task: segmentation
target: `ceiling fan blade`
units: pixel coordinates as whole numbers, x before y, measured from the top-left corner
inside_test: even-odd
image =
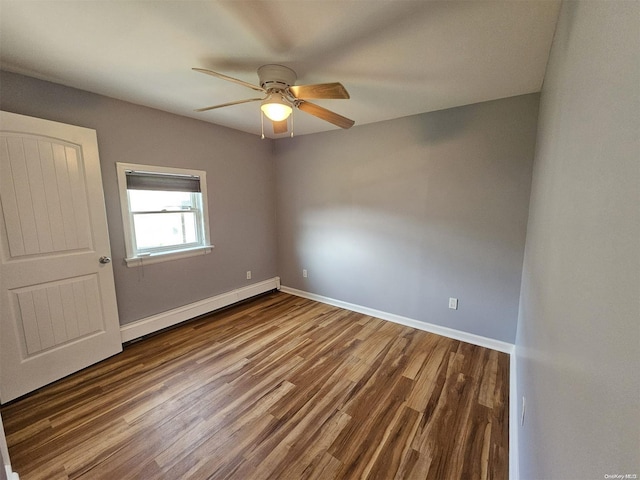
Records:
[[[335,125],[343,129],[347,129],[353,126],[355,122],[352,120],[312,103],[304,101],[300,101],[298,108],[303,111]]]
[[[279,134],[286,133],[288,130],[288,124],[287,120],[283,120],[281,121],[273,121],[273,128],[274,134]]]
[[[225,80],[241,85],[245,86],[254,90],[262,92],[266,92],[266,90],[259,86],[255,85],[249,83],[226,75],[220,73],[205,69],[197,68],[191,68],[195,71],[203,73]]]
[[[309,98],[314,99],[348,99],[350,98],[349,94],[345,88],[341,83],[336,82],[332,83],[318,84],[307,85],[291,86],[290,90],[295,97],[303,99]]]
[[[194,110],[194,111],[199,112],[207,111],[210,110],[229,106],[246,103],[251,102],[264,100],[264,98],[251,98],[253,99],[249,99],[232,102],[217,105],[208,107],[206,107]]]

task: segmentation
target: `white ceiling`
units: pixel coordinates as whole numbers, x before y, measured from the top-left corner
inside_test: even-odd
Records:
[[[256,134],[260,132],[259,102],[200,113],[193,112],[195,108],[255,97],[254,90],[192,71],[192,67],[207,68],[257,85],[257,67],[270,62],[285,65],[297,71],[299,85],[340,81],[350,93],[351,100],[316,100],[312,101],[354,120],[358,125],[489,100],[540,91],[559,9],[559,0],[486,1],[368,0],[158,1],[0,0],[0,68]],[[295,113],[295,135],[306,134],[338,128],[300,111]]]

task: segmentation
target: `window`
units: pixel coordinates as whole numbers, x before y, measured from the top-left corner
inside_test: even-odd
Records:
[[[128,266],[135,266],[189,256],[210,253],[206,191],[206,171],[190,170],[142,165],[117,163],[117,169],[126,246],[126,262]]]

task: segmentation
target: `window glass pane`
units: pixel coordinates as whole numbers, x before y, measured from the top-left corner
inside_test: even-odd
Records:
[[[134,224],[137,247],[138,250],[142,250],[161,247],[176,246],[198,242],[196,222],[196,215],[192,212],[166,212],[168,213],[148,214],[134,214]]]
[[[192,193],[186,192],[162,191],[138,190],[128,190],[129,196],[130,208],[132,212],[173,210],[180,210],[184,208],[191,208],[195,207],[192,200]]]

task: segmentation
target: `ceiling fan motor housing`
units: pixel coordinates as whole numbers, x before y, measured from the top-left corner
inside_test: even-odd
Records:
[[[281,65],[273,64],[267,64],[258,68],[258,74],[261,87],[268,91],[271,89],[281,90],[286,88],[295,84],[297,76],[295,72],[289,68]]]

